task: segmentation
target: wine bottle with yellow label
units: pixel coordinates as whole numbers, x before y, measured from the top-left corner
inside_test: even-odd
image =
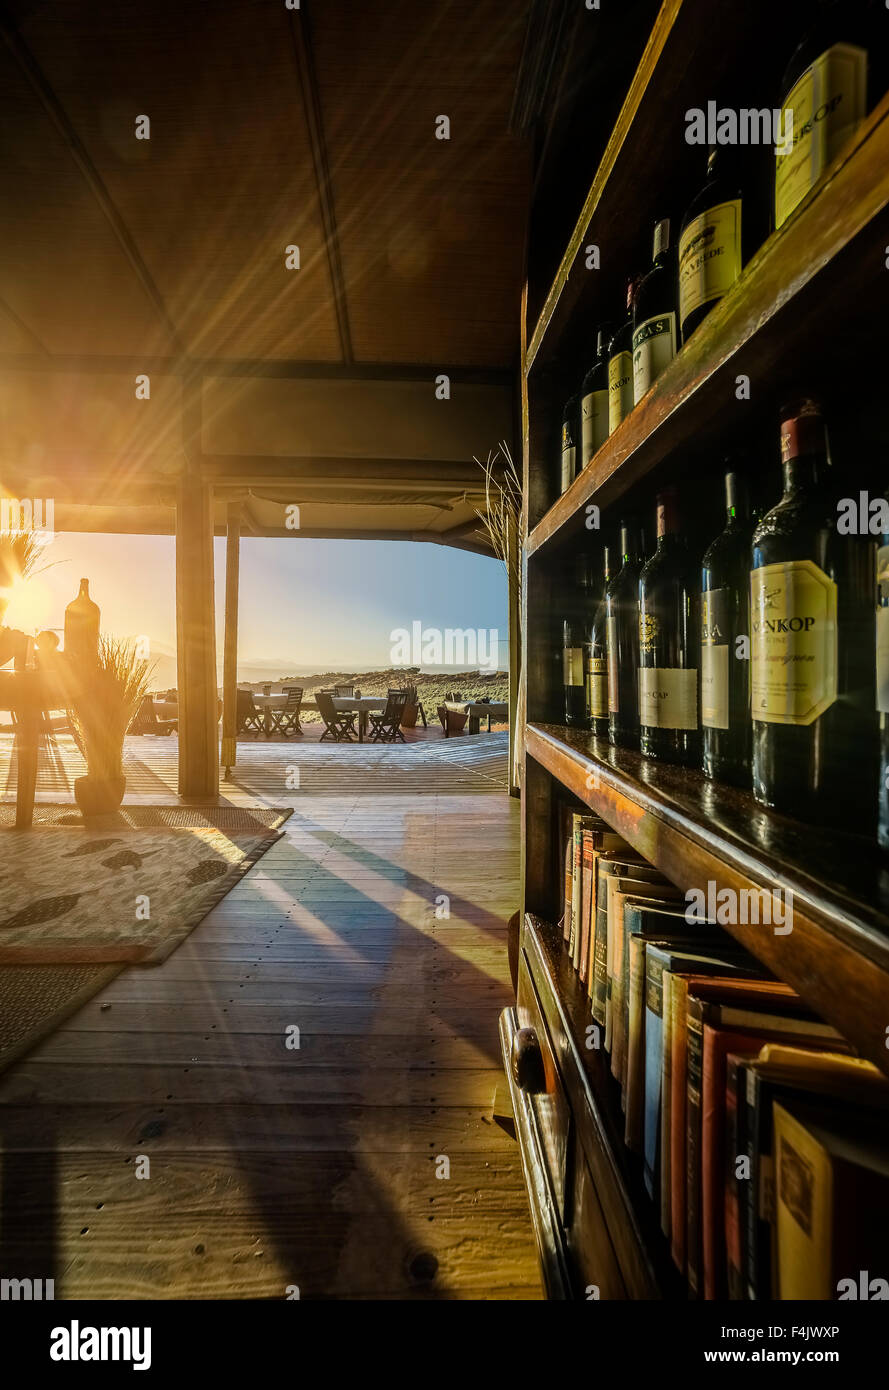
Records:
[[[585,552],[576,557],[572,570],[572,581],[565,601],[562,652],[565,721],[568,726],[578,728],[589,728],[587,704],[586,673],[589,659],[591,616],[593,605],[593,589],[590,557]]]
[[[775,153],[775,225],[778,229],[805,198],[863,120],[873,100],[882,90],[884,71],[884,47],[889,37],[885,7],[878,19],[878,7],[861,0],[822,0],[812,25],[790,59],[781,84],[781,119]]]
[[[652,266],[638,286],[633,307],[633,403],[637,405],[678,351],[677,331],[675,263],[670,236],[670,219],[660,219],[654,229]]]
[[[629,280],[626,297],[627,317],[614,334],[609,345],[608,357],[609,433],[613,432],[621,422],[632,410],[634,405],[632,340],[633,336],[633,312],[637,281]]]
[[[561,424],[560,479],[560,492],[564,493],[571,485],[577,473],[579,397],[575,395],[570,398],[564,407]]]
[[[580,392],[581,404],[581,447],[579,471],[587,466],[609,435],[609,410],[608,349],[613,333],[612,327],[604,326],[598,330],[596,356],[592,365],[584,377]]]
[[[641,570],[639,581],[639,693],[640,751],[648,756],[685,764],[700,762],[699,716],[698,711],[699,654],[698,577],[680,528],[675,489],[664,489],[657,498],[657,548]]]
[[[752,532],[746,483],[739,473],[732,471],[725,476],[726,528],[710,545],[702,561],[701,627],[701,706],[703,770],[708,777],[741,785],[750,784],[750,740],[749,581]]]
[[[819,406],[808,398],[782,411],[781,444],[784,489],[781,501],[766,514],[754,530],[751,581],[751,697],[753,728],[753,790],[759,802],[798,817],[863,830],[873,818],[875,766],[872,543],[866,537],[838,535],[836,509],[831,506],[826,436]]]
[[[715,305],[731,288],[740,275],[743,263],[742,228],[744,209],[740,180],[734,176],[728,147],[709,151],[706,183],[689,205],[682,223],[678,245],[678,297],[680,330],[684,343]]]

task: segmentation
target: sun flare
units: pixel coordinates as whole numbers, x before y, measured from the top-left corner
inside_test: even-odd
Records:
[[[15,628],[30,634],[34,634],[51,623],[53,597],[49,587],[38,578],[20,579],[15,580],[10,588],[0,592],[0,597],[8,597],[9,601],[4,620],[6,627]]]

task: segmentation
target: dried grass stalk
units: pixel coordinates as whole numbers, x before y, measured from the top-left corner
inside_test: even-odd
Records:
[[[88,766],[90,774],[100,778],[112,778],[122,775],[122,755],[124,738],[150,686],[155,664],[136,657],[134,645],[124,640],[102,635],[99,640],[98,661],[93,663],[83,659],[69,660],[63,664],[69,719],[74,739]]]

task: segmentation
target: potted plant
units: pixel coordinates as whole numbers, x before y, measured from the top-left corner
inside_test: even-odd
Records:
[[[153,666],[136,656],[134,647],[125,641],[102,635],[99,640],[96,660],[77,658],[64,662],[64,677],[68,698],[68,715],[74,739],[87,764],[88,774],[74,780],[75,800],[84,816],[98,815],[116,810],[123,800],[126,784],[122,763],[124,737],[149,689]]]

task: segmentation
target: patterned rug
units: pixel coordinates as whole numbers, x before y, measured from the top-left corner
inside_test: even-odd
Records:
[[[14,807],[0,806],[0,964],[23,965],[158,963],[164,959],[277,839],[291,810],[273,808],[132,806],[105,817],[91,819],[89,830],[73,807],[37,805],[32,830],[13,829]]]

